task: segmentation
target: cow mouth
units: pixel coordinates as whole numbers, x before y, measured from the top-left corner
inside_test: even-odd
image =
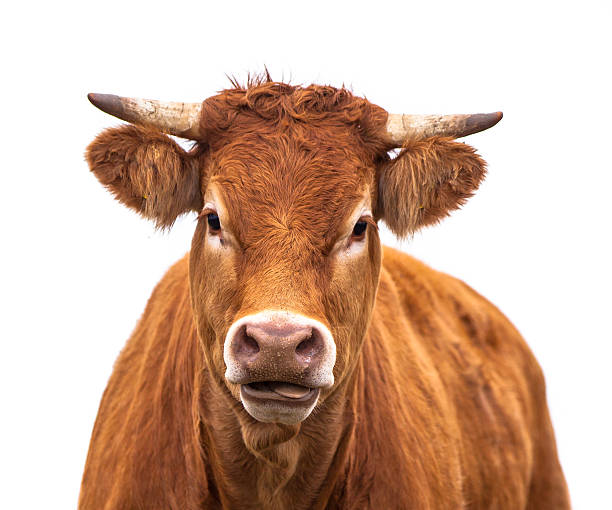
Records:
[[[240,398],[245,409],[252,417],[261,422],[273,423],[296,424],[307,418],[317,404],[321,388],[315,388],[279,381],[263,381],[261,382],[243,383],[240,387]]]
[[[241,396],[252,399],[263,400],[271,400],[283,402],[287,402],[309,404],[318,397],[319,392],[319,388],[313,388],[285,382],[275,381],[265,381],[261,382],[255,382],[241,385]]]

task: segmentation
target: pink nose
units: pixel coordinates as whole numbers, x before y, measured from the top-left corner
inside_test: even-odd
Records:
[[[282,359],[286,362],[294,362],[300,365],[310,365],[323,350],[323,342],[320,334],[310,326],[286,324],[280,326],[272,323],[247,324],[239,330],[233,340],[232,345],[237,361],[251,364],[259,359],[271,358],[270,361]]]
[[[325,332],[315,325],[297,321],[259,320],[248,320],[235,329],[228,339],[228,360],[234,368],[233,373],[240,374],[234,381],[242,384],[258,381],[286,381],[311,387],[318,386],[321,368],[327,370],[329,354],[325,339]]]

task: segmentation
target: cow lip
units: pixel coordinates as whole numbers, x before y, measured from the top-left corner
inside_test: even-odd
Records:
[[[246,398],[260,400],[272,400],[281,402],[310,404],[314,399],[318,397],[320,390],[319,388],[312,388],[304,386],[276,381],[263,381],[251,383],[241,385],[241,397]],[[285,389],[289,389],[297,396],[293,397],[288,395]],[[279,393],[281,390],[284,394]]]

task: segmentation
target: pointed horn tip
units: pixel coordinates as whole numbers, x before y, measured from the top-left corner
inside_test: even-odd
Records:
[[[123,111],[123,106],[120,97],[112,94],[88,93],[87,96],[88,100],[96,107],[102,111],[114,116],[119,116]]]
[[[495,118],[495,124],[502,120],[503,116],[503,112],[499,111],[497,111],[492,114]]]
[[[496,112],[488,113],[474,114],[469,116],[472,120],[483,124],[487,124],[491,127],[498,123],[503,117],[503,112],[498,111]]]
[[[94,105],[96,105],[97,97],[101,94],[92,93],[88,93],[87,96],[88,100]]]
[[[477,129],[476,133],[490,128],[496,125],[503,117],[503,113],[500,111],[484,114],[477,114],[469,121],[467,125],[472,124],[473,127]]]
[[[503,114],[500,110],[496,112],[467,115],[467,121],[464,128],[457,133],[457,137],[462,137],[481,132],[494,126],[503,118]]]
[[[488,126],[483,129],[487,129],[494,126],[502,120],[503,116],[503,112],[499,111],[491,113],[488,114],[484,114],[489,118]]]

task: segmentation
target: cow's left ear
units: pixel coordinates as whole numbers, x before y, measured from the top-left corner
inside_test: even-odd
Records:
[[[200,184],[199,154],[184,151],[174,140],[154,129],[133,125],[127,125],[108,129],[97,136],[86,150],[86,158],[91,170],[102,184],[109,189],[120,202],[149,219],[153,220],[159,228],[170,227],[179,215],[193,210],[198,212],[202,207],[202,200]]]
[[[486,173],[486,164],[475,152],[471,146],[445,138],[430,138],[425,140],[407,142],[398,156],[384,165],[379,171],[377,216],[382,219],[397,236],[404,237],[425,226],[436,223],[463,204],[476,190]]]

